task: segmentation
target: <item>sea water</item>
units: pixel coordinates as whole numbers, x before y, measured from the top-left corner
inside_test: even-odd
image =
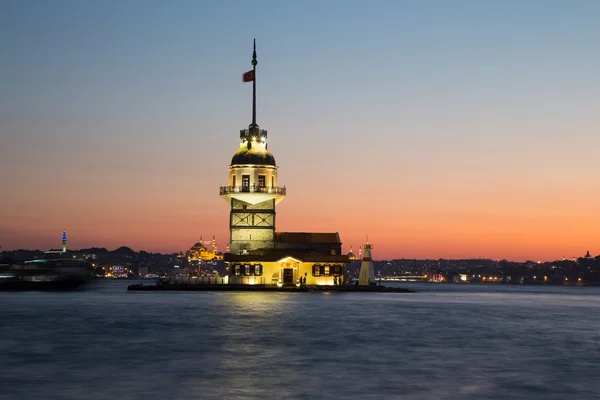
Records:
[[[126,292],[129,281],[100,281],[79,292],[0,292],[0,399],[410,399],[599,399],[600,395],[600,287],[501,285],[402,284],[418,292],[412,293]]]

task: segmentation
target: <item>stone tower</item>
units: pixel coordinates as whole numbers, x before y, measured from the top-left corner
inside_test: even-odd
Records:
[[[62,240],[62,252],[66,252],[67,250],[67,238],[66,231],[67,230],[63,231]]]
[[[273,155],[268,149],[267,142],[267,131],[260,129],[256,122],[256,47],[254,41],[254,49],[251,63],[254,68],[243,75],[243,82],[253,82],[252,121],[248,128],[240,131],[240,144],[229,165],[228,185],[220,187],[220,196],[230,204],[230,254],[247,254],[274,247],[275,233],[275,205],[285,198],[286,192],[285,187],[278,186],[277,173],[278,168]]]

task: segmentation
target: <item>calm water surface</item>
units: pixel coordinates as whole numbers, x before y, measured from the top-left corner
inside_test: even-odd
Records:
[[[125,292],[128,281],[103,281],[85,291],[62,293],[0,293],[0,399],[458,399],[593,399],[600,398],[600,287],[509,286],[409,284],[418,294],[364,294],[168,292]]]

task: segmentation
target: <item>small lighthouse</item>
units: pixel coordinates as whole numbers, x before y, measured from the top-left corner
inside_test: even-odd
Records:
[[[66,230],[63,231],[62,240],[62,251],[63,253],[67,251],[67,239]]]
[[[372,246],[368,242],[367,238],[367,242],[364,247],[364,254],[362,260],[359,276],[359,285],[369,285],[373,283],[376,283],[375,278],[372,258],[371,253]]]

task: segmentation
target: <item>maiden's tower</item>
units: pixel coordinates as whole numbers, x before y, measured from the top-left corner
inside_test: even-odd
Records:
[[[220,188],[220,195],[230,206],[230,251],[223,256],[228,265],[229,282],[235,284],[252,284],[285,286],[296,285],[330,285],[343,283],[348,256],[342,253],[340,237],[337,232],[326,233],[304,232],[276,232],[276,205],[286,198],[286,188],[278,183],[278,168],[275,158],[269,149],[267,131],[260,128],[256,121],[256,69],[257,63],[255,43],[251,63],[253,68],[243,75],[243,82],[252,82],[252,121],[248,128],[240,131],[239,147],[233,156],[229,165],[228,184]]]

